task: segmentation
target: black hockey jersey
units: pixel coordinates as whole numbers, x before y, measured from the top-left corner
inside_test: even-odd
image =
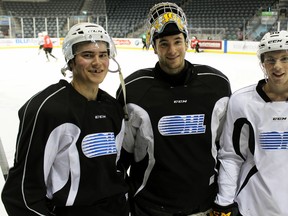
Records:
[[[3,202],[9,215],[17,216],[48,215],[49,205],[61,207],[66,206],[75,206],[81,208],[83,215],[94,215],[94,210],[89,210],[91,206],[103,205],[109,197],[114,197],[120,194],[124,196],[128,188],[124,180],[123,174],[117,170],[116,164],[119,157],[124,133],[123,109],[115,99],[100,89],[96,101],[89,101],[75,90],[67,81],[62,80],[58,83],[50,86],[34,96],[19,110],[20,125],[18,134],[14,166],[10,169],[8,177],[2,193]],[[70,215],[80,215],[75,213]]]
[[[120,160],[126,167],[131,164],[130,175],[131,187],[137,202],[155,209],[160,209],[167,212],[176,213],[180,212],[188,214],[192,212],[206,210],[210,207],[216,195],[217,183],[215,179],[217,173],[216,166],[217,142],[221,132],[227,104],[231,91],[229,82],[226,76],[216,69],[203,65],[193,65],[186,60],[184,70],[180,73],[179,77],[166,75],[160,68],[158,62],[155,68],[142,69],[132,74],[125,79],[127,96],[127,106],[129,119],[126,123],[126,129],[123,146],[126,152]],[[122,90],[118,89],[117,99],[124,105]],[[133,162],[128,161],[132,156]]]

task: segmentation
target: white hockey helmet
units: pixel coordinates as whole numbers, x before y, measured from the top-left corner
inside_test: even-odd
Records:
[[[66,36],[63,42],[62,49],[62,51],[65,57],[66,61],[67,62],[72,59],[74,58],[73,47],[73,45],[77,44],[81,42],[89,41],[93,42],[102,41],[107,42],[109,51],[109,57],[110,57],[114,58],[116,54],[116,48],[114,43],[112,39],[108,34],[103,27],[97,24],[91,23],[80,23],[71,27]]]
[[[147,50],[151,44],[153,45],[154,40],[157,36],[161,36],[171,35],[182,32],[185,36],[187,43],[189,40],[188,36],[187,21],[186,16],[184,12],[177,4],[168,2],[163,2],[155,5],[151,8],[146,22],[147,28],[146,38]],[[164,31],[166,27],[169,23],[176,24],[171,28],[165,32]]]
[[[264,61],[263,54],[268,52],[275,51],[284,50],[288,50],[288,32],[283,30],[279,31],[266,33],[261,40],[259,46],[258,45],[257,55],[260,61],[262,62]]]

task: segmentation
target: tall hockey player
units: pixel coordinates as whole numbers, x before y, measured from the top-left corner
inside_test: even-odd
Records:
[[[238,90],[232,95],[228,106],[227,119],[221,139],[221,148],[219,152],[219,158],[221,162],[219,177],[219,192],[217,196],[215,209],[215,215],[222,215],[221,212],[226,213],[231,212],[231,216],[237,215],[232,208],[238,204],[241,215],[246,216],[288,216],[288,186],[287,182],[288,174],[288,77],[288,31],[279,31],[281,32],[266,33],[260,43],[259,48],[257,53],[260,63],[265,75],[265,79],[261,80],[257,84]]]
[[[130,172],[129,181],[131,185],[130,199],[133,204],[132,215],[137,216],[206,215],[210,212],[217,191],[216,170],[217,143],[226,111],[226,106],[231,93],[229,81],[220,71],[205,65],[195,65],[184,59],[189,45],[186,17],[181,8],[174,3],[164,2],[151,7],[148,17],[147,47],[152,45],[159,60],[154,68],[140,69],[126,78],[127,98],[124,91],[118,90],[117,99],[128,109],[129,118],[126,124],[126,130],[123,145],[123,153],[120,160],[126,169],[130,166]]]
[[[124,133],[124,114],[122,108],[115,98],[99,88],[99,84],[103,81],[108,71],[110,57],[114,59],[116,51],[113,41],[101,26],[91,23],[80,23],[71,28],[64,40],[62,49],[67,63],[66,69],[72,70],[73,76],[71,84],[64,80],[52,85],[35,95],[19,110],[20,124],[14,166],[10,169],[7,180],[2,193],[3,202],[9,215],[18,216],[46,216],[50,215],[63,216],[77,216],[82,215],[93,216],[128,216],[128,205],[126,200],[128,188],[124,180],[124,175],[117,169],[116,164],[119,157]]]

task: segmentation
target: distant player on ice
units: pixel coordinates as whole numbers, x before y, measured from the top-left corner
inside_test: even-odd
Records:
[[[57,59],[52,53],[53,47],[53,43],[50,37],[47,33],[48,32],[43,32],[43,38],[44,36],[43,40],[44,40],[43,48],[45,52],[46,57],[48,62],[50,61],[48,54],[52,57],[57,60]]]
[[[200,53],[200,49],[199,51],[200,46],[198,38],[195,36],[193,36],[191,40],[191,44],[190,44],[192,49],[196,50],[195,51],[195,53]]]

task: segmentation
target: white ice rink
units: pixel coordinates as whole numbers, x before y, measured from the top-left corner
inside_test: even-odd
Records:
[[[0,62],[1,68],[0,75],[0,135],[10,167],[12,167],[15,148],[16,139],[18,128],[18,110],[30,97],[50,84],[58,82],[59,79],[63,79],[60,69],[64,64],[64,57],[62,56],[61,49],[54,49],[53,54],[58,57],[58,62],[51,58],[51,62],[46,62],[46,58],[43,52],[38,55],[38,49],[0,49]],[[232,92],[244,86],[256,83],[258,80],[263,78],[263,74],[260,68],[256,55],[221,54],[209,53],[201,53],[187,52],[186,59],[194,63],[206,64],[215,67],[227,75],[231,83]],[[124,77],[136,70],[145,67],[153,67],[157,60],[157,56],[151,51],[118,49],[118,54],[116,57],[121,66]],[[100,87],[109,93],[114,96],[119,84],[119,78],[118,74],[109,73]],[[3,216],[6,214],[1,211],[1,204],[0,206],[0,215]],[[115,65],[113,65],[112,69],[115,69]]]

